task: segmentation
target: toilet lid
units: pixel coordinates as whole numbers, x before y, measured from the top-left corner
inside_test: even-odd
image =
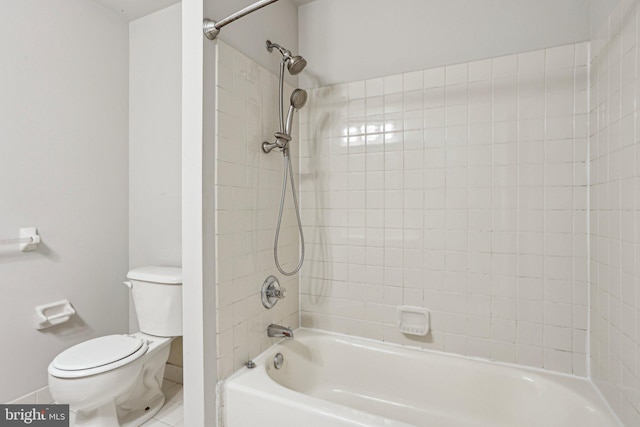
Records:
[[[60,353],[52,362],[53,367],[65,371],[74,371],[90,369],[110,364],[125,358],[137,352],[144,344],[143,340],[134,336],[122,335],[110,335],[89,340],[76,345]]]

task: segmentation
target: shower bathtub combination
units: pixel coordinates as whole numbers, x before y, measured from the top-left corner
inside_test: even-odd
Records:
[[[217,134],[221,145],[231,143],[243,155],[235,156],[221,150],[219,174],[216,185],[227,198],[241,188],[245,194],[260,194],[254,206],[217,207],[221,224],[233,224],[237,209],[240,225],[226,233],[221,254],[244,255],[248,249],[230,242],[244,239],[256,244],[256,224],[272,215],[276,220],[273,241],[274,267],[289,280],[297,306],[279,307],[273,312],[242,315],[256,288],[234,286],[258,271],[238,271],[216,284],[235,300],[217,309],[234,315],[216,332],[235,347],[218,352],[218,413],[224,427],[615,427],[639,425],[635,352],[601,348],[607,339],[589,334],[615,326],[598,311],[601,290],[610,298],[621,291],[606,284],[593,295],[590,270],[610,265],[609,257],[590,259],[590,236],[604,237],[590,232],[590,216],[602,212],[608,221],[611,205],[591,207],[591,178],[598,186],[596,199],[613,188],[630,196],[619,216],[633,226],[635,164],[620,162],[617,137],[609,142],[610,126],[623,126],[618,113],[594,127],[601,135],[598,157],[590,158],[590,130],[591,101],[596,99],[605,113],[611,105],[627,104],[625,126],[637,115],[634,97],[620,98],[620,79],[637,86],[638,8],[635,1],[617,8],[603,34],[618,42],[578,41],[518,52],[501,52],[468,62],[423,64],[426,68],[383,75],[387,68],[321,79],[314,45],[302,46],[312,66],[297,90],[287,84],[306,69],[306,58],[266,39],[266,50],[281,55],[278,76],[221,41],[216,46],[219,123],[234,123]],[[355,334],[364,322],[373,329],[392,326],[388,314],[403,302],[407,311],[427,321],[396,323],[402,333],[424,337],[430,328],[430,309],[451,316],[451,333],[461,335],[449,346],[434,340],[444,352],[411,347],[418,341],[390,338],[407,346],[313,329],[292,329],[275,323],[326,327]],[[285,294],[270,266],[260,266],[266,278],[260,294],[263,306],[271,310]],[[279,0],[262,0],[218,22],[206,19],[203,28],[206,38],[215,39],[223,26]],[[477,339],[483,359],[449,353],[465,351],[464,334]],[[254,153],[282,153],[282,187],[273,179],[276,163]],[[604,178],[613,163],[626,169],[624,191],[616,173]],[[626,350],[634,349],[634,326],[612,332],[626,334]],[[591,68],[604,89],[591,97]],[[279,204],[262,202],[281,187]],[[625,143],[629,160],[635,157],[630,137]],[[290,185],[293,209],[283,210]],[[622,32],[617,21],[626,9],[628,14]],[[605,238],[621,244],[619,230]],[[241,183],[234,178],[241,175],[260,178]],[[627,294],[633,295],[633,278],[627,277]],[[309,106],[297,122],[293,118],[309,102]],[[291,338],[271,345],[267,338]],[[433,333],[443,333],[439,318]],[[287,255],[279,259],[279,241]],[[619,384],[622,374],[631,386]],[[471,277],[480,279],[472,290]],[[631,255],[624,259],[631,271]]]
[[[300,329],[295,332],[295,339],[282,341],[267,350],[254,360],[255,368],[244,368],[228,379],[222,388],[225,426],[296,427],[345,427],[349,426],[388,427],[619,427],[618,423],[594,387],[585,379],[458,356],[415,349],[348,336],[308,329]],[[274,367],[277,354],[283,355],[281,369]]]

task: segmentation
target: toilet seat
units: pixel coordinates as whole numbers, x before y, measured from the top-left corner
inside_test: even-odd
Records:
[[[58,355],[49,365],[48,372],[53,376],[61,378],[76,378],[89,376],[109,371],[132,362],[146,353],[148,349],[147,341],[134,336],[124,335],[108,335],[83,342],[67,349]]]

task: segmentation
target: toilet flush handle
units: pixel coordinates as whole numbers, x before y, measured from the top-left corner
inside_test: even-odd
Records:
[[[133,285],[134,284],[130,281],[126,281],[122,283],[127,286],[130,289],[132,289]]]

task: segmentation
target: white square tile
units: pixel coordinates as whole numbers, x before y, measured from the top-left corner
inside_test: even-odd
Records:
[[[176,426],[184,420],[184,414],[182,396],[182,385],[175,387],[169,388],[169,392],[173,392],[173,395],[167,396],[167,400],[164,405],[151,421],[161,422],[158,426],[168,425],[171,426]],[[152,423],[151,425],[156,425]]]
[[[468,121],[468,109],[467,105],[456,105],[452,106],[448,106],[446,109],[446,120],[447,126],[455,126],[466,125]]]
[[[331,103],[335,103],[347,101],[349,98],[349,88],[348,84],[339,84],[331,87],[330,93]]]
[[[366,102],[365,100],[366,112],[368,117],[382,115],[384,112],[384,96],[373,96],[371,97],[367,97]]]
[[[387,94],[391,94],[398,93],[403,91],[403,75],[396,75],[388,76],[384,77],[384,92],[387,96]]]
[[[530,76],[539,76],[544,79],[545,67],[545,50],[538,50],[536,51],[524,53],[518,55],[518,73],[521,78],[521,80],[525,82],[531,78]]]
[[[543,313],[542,302],[538,301],[530,300],[521,300],[517,302],[518,318],[519,322],[520,320],[535,323],[543,323]]]
[[[532,346],[542,347],[543,343],[543,325],[536,323],[522,322],[518,322],[517,327],[517,343]]]
[[[424,71],[424,89],[430,88],[443,87],[445,86],[445,67],[430,69]]]
[[[552,48],[546,50],[546,70],[556,70],[560,69],[573,67],[575,63],[575,45],[566,45],[563,46]]]
[[[518,72],[518,55],[511,55],[492,59],[494,60],[492,61],[493,77],[495,79],[500,79],[510,77],[515,77]]]
[[[543,366],[543,348],[529,345],[517,344],[516,347],[516,357],[517,363],[522,365],[540,368],[544,367]]]
[[[364,80],[359,82],[353,82],[348,84],[348,96],[350,100],[364,98],[366,93],[365,90],[365,84]]]
[[[548,302],[545,302],[544,313],[545,324],[566,327],[572,327],[572,308],[570,304],[570,297],[566,294],[570,291],[565,289],[564,294],[545,290],[545,295],[548,295]],[[554,285],[552,281],[548,286],[545,284],[545,288],[553,287],[556,288],[564,281],[557,281],[558,283]],[[552,302],[554,299],[564,302]]]
[[[543,367],[550,370],[563,372],[566,373],[572,373],[572,364],[573,360],[572,353],[567,351],[562,351],[551,349],[544,348],[544,354]]]
[[[545,325],[543,331],[543,344],[545,348],[569,352],[572,350],[572,330],[569,328]]]
[[[424,108],[436,108],[445,106],[445,87],[436,87],[424,90],[424,102],[423,104]]]
[[[452,65],[446,67],[446,86],[463,84],[468,82],[468,64],[464,63],[462,64]]]
[[[589,43],[585,42],[576,44],[575,49],[576,54],[575,63],[576,67],[580,67],[582,66],[589,65]]]
[[[233,91],[233,72],[231,68],[223,63],[222,62],[216,70],[216,85],[219,87],[229,91]]]
[[[453,106],[457,105],[466,107],[468,103],[468,85],[464,83],[460,84],[448,84],[445,89],[446,103],[447,106]]]
[[[484,60],[476,61],[469,63],[468,74],[469,72],[469,82],[474,82],[491,80],[492,76],[492,62],[490,59]]]
[[[586,175],[583,171],[587,150],[587,98],[575,94],[578,86],[586,95],[587,44],[576,47],[544,50],[353,83],[332,89],[333,94],[368,100],[350,104],[351,121],[343,126],[338,118],[330,127],[329,150],[315,165],[314,176],[301,186],[317,197],[306,197],[306,217],[322,205],[321,217],[328,253],[347,261],[331,263],[331,273],[316,279],[326,281],[357,279],[351,298],[356,302],[363,292],[380,305],[369,307],[370,301],[354,307],[335,307],[352,319],[342,322],[311,301],[302,301],[307,314],[333,330],[375,336],[411,345],[391,326],[376,334],[366,325],[373,321],[393,325],[395,304],[407,303],[423,304],[441,311],[434,318],[434,348],[584,375],[585,365],[577,353],[584,345],[588,287],[576,285],[578,281],[586,282],[587,254],[579,249],[586,244],[586,221],[576,220],[575,211],[586,209]],[[597,159],[607,154],[612,142],[626,140],[613,133],[591,152]],[[330,140],[341,128],[352,129],[353,143],[343,152],[339,140]],[[593,168],[605,182],[615,170],[607,163]],[[621,172],[631,179],[637,172],[628,160]],[[604,120],[618,120],[601,112],[602,119],[591,120],[592,132]],[[323,114],[309,114],[308,133]],[[616,186],[625,194],[633,193],[634,185]],[[331,114],[339,118],[345,113],[335,103]],[[380,282],[379,293],[364,290]],[[629,121],[620,126],[624,133],[630,130]],[[613,194],[608,187],[597,196]],[[312,180],[321,187],[307,185]],[[314,292],[307,282],[306,292]],[[577,63],[583,71],[572,69]],[[321,188],[324,181],[332,187]]]
[[[403,98],[403,110],[406,112],[410,111],[423,110],[423,90],[417,90],[407,91],[405,88],[405,92]],[[420,122],[420,129],[423,125],[422,120]]]
[[[491,358],[501,362],[512,363],[516,362],[516,345],[510,342],[496,341],[491,341]]]
[[[404,73],[403,76],[403,89],[405,92],[419,90],[423,90],[424,78],[423,71],[414,71],[416,72]]]
[[[365,89],[367,97],[372,97],[384,95],[384,78],[376,78],[374,79],[370,79],[365,82]]]

